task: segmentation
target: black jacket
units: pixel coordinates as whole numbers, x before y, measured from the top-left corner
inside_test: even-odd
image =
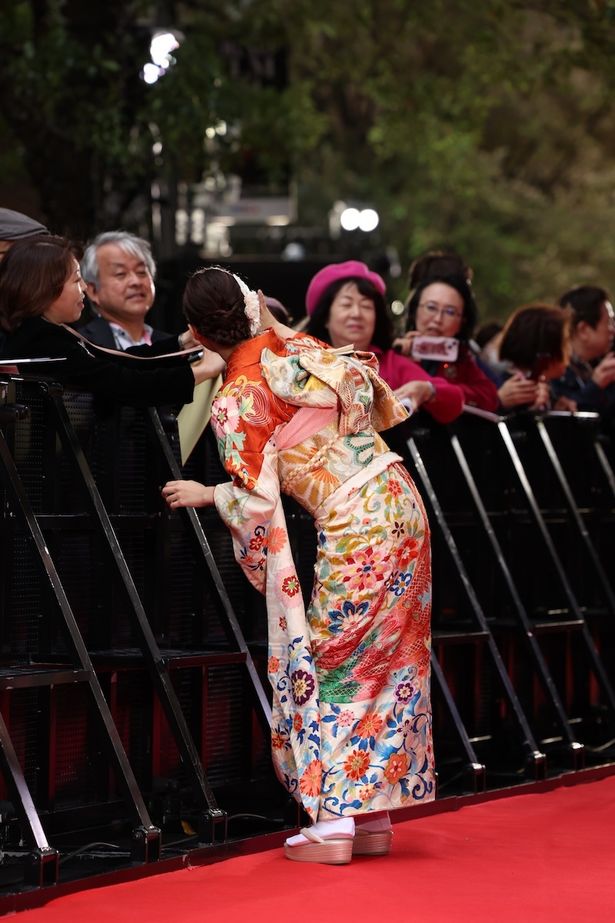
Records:
[[[551,391],[555,399],[564,396],[576,402],[578,411],[594,411],[610,417],[615,416],[615,382],[601,389],[592,379],[594,369],[591,364],[573,357],[561,378],[550,382]]]
[[[79,333],[91,342],[104,347],[115,349],[116,345],[112,330],[108,321],[104,318],[100,316],[96,316],[87,323],[82,326],[77,327]],[[175,340],[174,344],[170,345],[168,352],[176,351],[180,348],[176,338],[171,338],[167,333],[153,329],[152,332],[152,345],[165,340]]]
[[[49,364],[29,364],[20,370],[27,374],[49,377],[63,385],[92,393],[108,400],[135,406],[145,406],[173,403],[188,403],[192,401],[194,386],[194,377],[189,363],[184,360],[159,360],[145,361],[124,356],[113,357],[82,341],[63,327],[47,321],[40,316],[25,319],[20,327],[6,336],[3,351],[5,358],[64,357],[66,361]],[[140,355],[177,351],[177,338],[158,341],[155,347],[136,347],[133,353]]]

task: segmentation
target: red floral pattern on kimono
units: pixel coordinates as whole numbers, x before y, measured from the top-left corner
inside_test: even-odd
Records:
[[[314,819],[395,808],[433,799],[434,779],[429,682],[431,575],[428,526],[423,507],[408,473],[376,432],[402,420],[406,414],[378,374],[374,356],[331,350],[311,338],[299,335],[283,342],[271,330],[237,347],[230,357],[224,384],[212,407],[212,422],[223,463],[233,481],[215,488],[216,507],[232,532],[235,556],[252,584],[266,595],[269,637],[268,671],[273,690],[272,747],[274,765],[281,781]],[[281,490],[297,499],[313,516],[319,540],[312,597],[306,613],[291,552],[281,500]]]

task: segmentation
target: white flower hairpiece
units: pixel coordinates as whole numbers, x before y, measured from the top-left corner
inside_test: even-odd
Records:
[[[255,291],[251,290],[236,274],[230,273],[238,284],[243,296],[246,316],[249,322],[250,333],[253,337],[258,331],[260,326],[260,305],[258,295]]]

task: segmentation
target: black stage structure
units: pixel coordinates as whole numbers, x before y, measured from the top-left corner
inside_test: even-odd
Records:
[[[206,861],[264,836],[276,840],[301,819],[273,775],[269,753],[266,625],[264,603],[235,564],[230,537],[214,511],[167,511],[159,491],[168,478],[191,477],[213,484],[225,478],[209,431],[181,470],[174,408],[114,409],[84,393],[64,392],[50,380],[0,376],[0,472],[2,572],[0,578],[0,911],[39,903],[58,889],[154,871],[187,861]],[[593,414],[500,417],[469,412],[451,426],[438,426],[421,414],[387,434],[390,443],[403,457],[427,505],[433,533],[433,686],[434,730],[440,803],[528,784],[548,785],[563,774],[586,774],[615,762],[615,591],[612,571],[615,482],[613,444]],[[312,521],[290,502],[285,507],[304,594],[311,589],[315,548]]]

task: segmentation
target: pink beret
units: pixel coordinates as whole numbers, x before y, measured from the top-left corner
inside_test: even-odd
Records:
[[[365,263],[358,261],[351,260],[342,263],[330,264],[317,272],[311,280],[306,293],[306,308],[308,315],[313,314],[323,294],[330,285],[337,281],[350,278],[359,278],[368,280],[383,296],[386,288],[384,281],[380,275],[371,271]]]

